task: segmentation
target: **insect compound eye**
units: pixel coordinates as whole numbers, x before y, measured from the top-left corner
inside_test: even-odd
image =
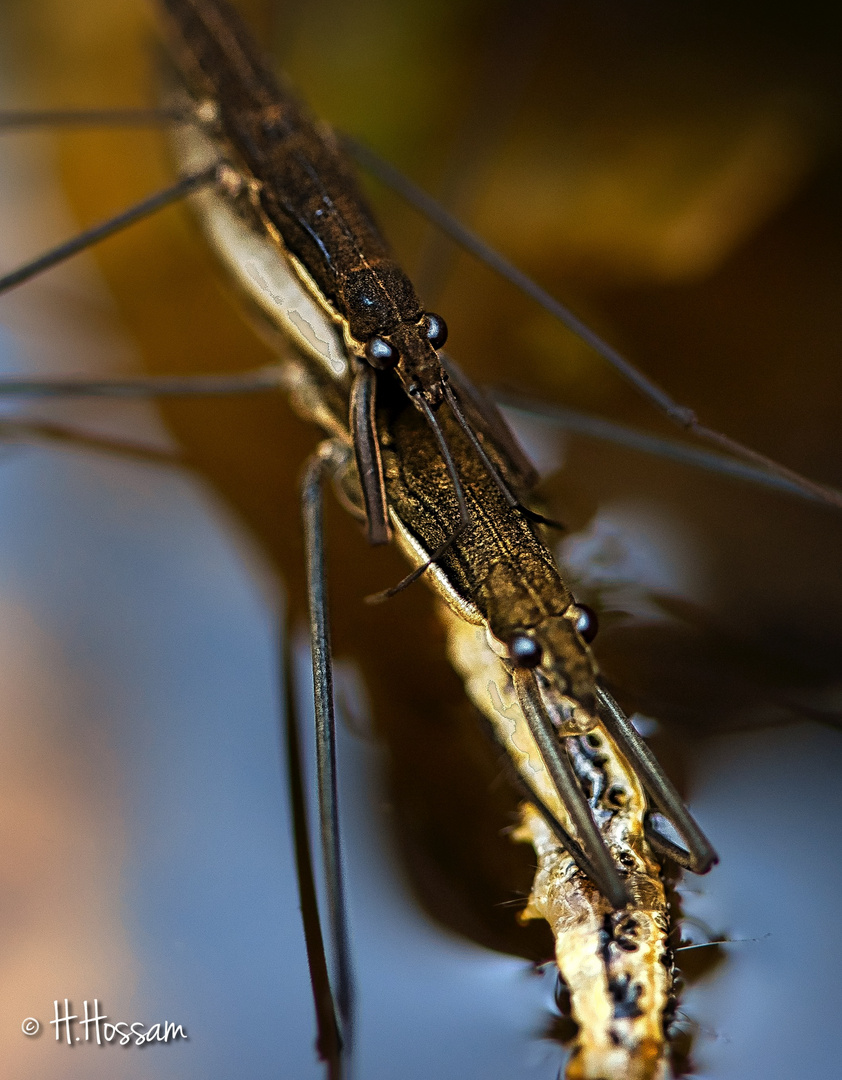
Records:
[[[439,350],[445,345],[448,335],[448,328],[443,318],[435,313],[429,312],[425,314],[425,331],[427,338],[434,349]]]
[[[598,618],[596,612],[588,606],[583,604],[576,604],[574,624],[575,628],[585,642],[589,644],[594,640],[597,635],[599,627]]]
[[[365,347],[365,355],[370,365],[378,369],[388,369],[393,368],[398,364],[400,357],[398,350],[383,338],[373,337],[367,343]]]
[[[543,649],[535,639],[525,632],[520,632],[513,635],[508,642],[509,661],[517,668],[535,668],[541,663]]]

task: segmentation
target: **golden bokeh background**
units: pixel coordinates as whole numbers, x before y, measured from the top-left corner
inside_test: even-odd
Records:
[[[283,5],[254,0],[240,6],[317,113],[373,146],[424,187],[442,196],[482,234],[708,422],[814,478],[842,485],[838,416],[842,399],[840,273],[842,265],[840,26],[822,4],[777,13],[762,5],[634,5],[356,0]],[[689,525],[712,583],[705,604],[673,603],[680,627],[654,630],[607,617],[602,653],[605,669],[629,704],[678,724],[663,752],[691,788],[693,738],[764,707],[784,687],[793,712],[808,703],[833,720],[842,592],[830,555],[838,548],[839,522],[829,511],[579,440],[570,445],[566,470],[545,491],[556,513],[572,528],[584,527],[602,505],[637,500]],[[443,655],[443,637],[425,589],[417,586],[381,609],[362,605],[363,596],[399,580],[405,570],[395,552],[370,552],[356,526],[331,505],[328,511],[334,649],[362,665],[393,763],[391,790],[408,866],[426,907],[457,930],[496,947],[539,957],[548,949],[541,928],[518,929],[507,902],[528,886],[530,856],[499,837],[515,805]],[[668,435],[675,431],[571,335],[506,283],[435,237],[394,195],[367,181],[385,230],[429,302],[448,319],[452,352],[472,376]],[[272,360],[238,308],[190,216],[176,207],[100,246],[94,257],[149,372],[248,370]],[[296,493],[297,473],[318,437],[279,399],[165,403],[162,410],[188,464],[210,479],[255,536],[288,584],[293,622],[302,615],[301,544]],[[155,101],[153,12],[140,0],[21,0],[9,4],[21,100],[31,106],[143,106]],[[65,131],[56,138],[61,184],[80,226],[92,224],[171,181],[174,172],[160,132]]]

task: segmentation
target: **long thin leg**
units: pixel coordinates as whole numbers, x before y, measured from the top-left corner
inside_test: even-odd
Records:
[[[165,449],[152,445],[106,437],[69,426],[36,420],[32,421],[2,418],[0,422],[0,447],[6,449],[16,445],[21,446],[43,443],[79,447],[119,456],[132,460],[182,466],[187,465],[182,452],[172,449]]]
[[[277,363],[242,373],[221,374],[158,376],[132,376],[119,378],[57,377],[24,378],[0,377],[0,397],[47,398],[97,397],[120,398],[179,396],[218,396],[289,389],[289,379],[285,368]]]
[[[629,901],[628,894],[593,817],[566,753],[562,747],[557,733],[541,702],[539,689],[533,671],[526,669],[514,669],[513,678],[520,705],[539,750],[545,766],[572,820],[582,847],[591,866],[589,875],[614,908],[623,908]]]
[[[404,198],[462,247],[509,281],[563,323],[671,420],[694,435],[754,464],[787,479],[824,502],[842,509],[842,496],[832,489],[809,479],[766,456],[701,423],[692,409],[678,403],[660,386],[635,367],[632,363],[597,334],[568,308],[549,294],[527,275],[451,215],[434,199],[367,147],[346,136],[343,141],[356,160]]]
[[[704,471],[746,482],[810,500],[824,502],[818,495],[784,477],[749,464],[732,456],[702,449],[680,441],[659,436],[605,419],[599,416],[560,406],[537,401],[524,396],[495,388],[487,392],[495,403],[525,416],[550,422],[559,430],[619,446]],[[828,487],[842,502],[842,490]]]
[[[108,220],[61,244],[26,264],[0,278],[0,295],[17,286],[170,204],[183,198],[191,192],[214,181],[218,168],[215,166],[183,178],[169,187],[158,192]]]
[[[439,561],[459,538],[468,526],[461,522],[454,531],[430,556],[425,562],[418,566],[409,574],[394,586],[375,594],[370,594],[364,598],[366,604],[373,605],[382,603],[400,593],[417,580],[429,569]]]
[[[339,1024],[344,1059],[349,1063],[352,1048],[354,993],[339,830],[332,658],[330,642],[323,534],[322,485],[325,475],[336,469],[335,445],[325,442],[305,465],[301,486],[310,637],[313,668],[320,827],[329,913],[330,932],[335,960],[335,978],[334,997]]]
[[[181,110],[164,109],[114,108],[110,109],[48,110],[0,110],[0,133],[9,133],[47,127],[116,127],[158,127],[175,122],[183,122],[189,119]]]
[[[688,811],[675,788],[665,775],[656,759],[611,695],[603,687],[597,686],[598,705],[603,724],[633,768],[653,802],[678,830],[687,846],[686,852],[652,829],[646,831],[654,846],[694,873],[706,873],[718,860],[716,852]]]
[[[350,427],[367,519],[367,531],[369,543],[373,545],[390,543],[391,535],[384,475],[376,423],[376,371],[364,364],[362,368],[356,375],[352,385],[350,403]]]
[[[309,818],[305,792],[294,674],[288,634],[284,634],[282,650],[284,678],[285,724],[289,794],[293,825],[297,879],[306,950],[317,1023],[317,1048],[320,1058],[326,1062],[328,1080],[341,1080],[342,1072],[341,1043],[338,1020],[331,990],[317,897],[310,844]]]
[[[759,472],[780,479],[782,487],[795,490],[835,507],[842,508],[842,493],[830,486],[817,483],[713,429],[701,424],[692,410],[677,403],[659,386],[648,378],[569,310],[448,213],[440,204],[365,146],[346,136],[344,140],[353,155],[383,181],[399,193],[455,241],[510,281],[565,324],[627,379],[660,410],[685,429],[738,457],[753,462]],[[40,126],[63,125],[93,126],[154,125],[185,120],[177,110],[108,110],[0,111],[0,133]],[[50,252],[0,280],[0,292],[16,285],[151,212],[180,196],[169,189],[152,199],[165,199],[147,211],[143,204]]]
[[[495,389],[489,392],[493,401],[515,412],[551,422],[562,430],[662,458],[679,464],[814,501],[820,501],[816,495],[786,479],[727,455],[703,450],[679,441],[658,436],[581,411],[535,401],[526,397]],[[128,377],[109,379],[93,379],[82,376],[29,378],[0,377],[0,397],[38,398],[45,397],[115,397],[216,396],[288,389],[288,380],[283,365],[270,365],[242,373]],[[524,472],[529,466],[520,462],[521,451],[502,419],[499,427],[492,426],[490,415],[470,393],[474,388],[457,378],[458,369],[449,357],[446,368],[463,398],[468,397],[491,428],[491,433],[509,455],[519,457],[515,464]],[[833,488],[841,501],[842,492]]]

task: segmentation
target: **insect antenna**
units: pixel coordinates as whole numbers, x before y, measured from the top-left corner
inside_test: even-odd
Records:
[[[829,505],[842,510],[842,493],[818,483],[700,422],[693,410],[676,402],[665,390],[637,368],[563,304],[548,293],[532,279],[446,211],[440,203],[365,145],[345,135],[344,140],[349,151],[357,161],[442,230],[464,249],[509,281],[565,325],[606,361],[669,419],[692,434],[787,480]]]
[[[216,177],[217,169],[215,165],[198,173],[184,177],[174,184],[145,199],[117,215],[81,233],[31,261],[0,277],[0,295],[133,224],[155,213],[166,206],[182,199],[192,192],[211,183]]]
[[[458,506],[460,524],[465,528],[471,525],[472,521],[463,486],[450,450],[434,412],[422,394],[416,390],[411,396],[422,412],[436,439],[453,487]]]
[[[476,451],[491,478],[500,491],[509,507],[518,510],[531,521],[562,530],[566,527],[559,522],[545,517],[529,509],[514,495],[506,481],[495,464],[490,458],[472,426],[464,415],[456,393],[449,383],[444,382],[444,394],[459,425]]]

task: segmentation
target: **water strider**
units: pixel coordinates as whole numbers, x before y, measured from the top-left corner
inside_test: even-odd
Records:
[[[443,417],[439,422],[465,488],[461,496],[451,488],[452,467],[442,450],[442,442],[400,393],[390,395],[388,384],[380,389],[376,420],[387,504],[403,546],[438,588],[450,608],[471,623],[485,627],[509,665],[557,804],[563,806],[577,840],[540,801],[557,837],[609,899],[609,909],[625,907],[630,898],[623,879],[629,875],[606,846],[558,736],[590,731],[598,724],[596,671],[586,643],[594,616],[577,607],[554,566],[551,555],[518,508],[530,480],[506,452],[510,441],[494,440],[490,423],[485,422],[485,453],[492,458],[492,469],[476,453],[463,423]],[[317,422],[333,439],[312,460],[305,473],[304,497],[310,612],[320,753],[321,822],[335,955],[339,957],[335,993],[343,1041],[350,1047],[353,1012],[352,963],[343,893],[335,773],[333,697],[320,486],[327,477],[344,484],[346,502],[366,517],[354,487],[363,486],[358,463],[349,480],[347,448],[355,428],[347,413],[354,398],[347,357],[305,279],[303,285],[283,250],[249,209],[210,189],[198,195],[202,216],[212,243],[242,288],[275,328],[290,328],[304,363],[291,364],[290,387],[296,410]],[[656,802],[674,821],[690,850],[681,856],[693,869],[706,871],[716,857],[664,776],[638,755],[635,762]],[[178,156],[186,172],[200,174],[218,151],[213,132],[203,126],[201,122],[175,135]],[[471,419],[485,420],[475,391],[455,370],[450,370]],[[463,501],[470,509],[471,528],[458,532]],[[535,792],[530,770],[519,772],[528,796]],[[513,489],[519,497],[513,504],[504,496]],[[494,478],[499,474],[507,480],[501,490]]]

